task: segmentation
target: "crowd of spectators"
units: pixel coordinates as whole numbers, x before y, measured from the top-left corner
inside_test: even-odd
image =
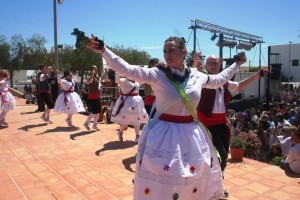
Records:
[[[273,164],[277,158],[279,166],[280,160],[285,161],[285,160],[291,162],[289,156],[292,147],[299,146],[300,136],[300,88],[294,88],[293,90],[285,91],[281,91],[272,99],[277,100],[270,103],[270,109],[266,110],[263,105],[257,106],[259,107],[247,109],[242,112],[236,112],[233,110],[228,109],[227,114],[228,119],[231,129],[231,135],[238,135],[242,133],[250,133],[255,132],[261,143],[259,150],[253,158],[257,160]],[[293,161],[292,168],[292,172],[300,173],[300,152],[299,147],[297,147],[298,151]],[[297,139],[293,141],[293,137]]]

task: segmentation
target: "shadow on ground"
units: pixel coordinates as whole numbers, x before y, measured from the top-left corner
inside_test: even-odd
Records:
[[[109,142],[105,144],[104,143],[104,147],[96,151],[95,153],[98,157],[100,154],[100,153],[108,150],[114,150],[130,148],[136,145],[137,145],[137,143],[133,141],[122,141],[124,142],[116,141],[111,141],[113,142]]]
[[[38,112],[35,111],[32,111],[28,112],[24,112],[20,113],[21,115],[30,114],[34,114]]]
[[[56,132],[67,132],[79,130],[79,127],[62,127],[58,126],[58,127],[52,129],[48,129],[45,131],[41,133],[35,135],[42,135],[47,133]]]
[[[236,160],[230,159],[228,159],[227,162],[232,163],[243,163],[243,161]]]
[[[83,131],[73,134],[70,135],[70,139],[75,140],[76,140],[75,137],[87,135],[92,133],[96,132],[96,130],[93,130],[89,131]]]
[[[8,126],[0,126],[0,130],[3,129],[8,128]]]
[[[136,156],[132,156],[132,157],[127,158],[122,161],[123,166],[124,164],[125,169],[131,172],[135,173],[135,172],[131,167],[132,164],[135,164],[136,160]]]
[[[293,178],[300,178],[300,174],[293,173],[288,171],[285,171],[285,173],[288,177]],[[299,181],[299,183],[300,183],[300,182]]]
[[[19,128],[19,130],[28,131],[30,130],[28,129],[39,128],[37,127],[47,126],[47,123],[40,123],[42,124],[27,125]]]

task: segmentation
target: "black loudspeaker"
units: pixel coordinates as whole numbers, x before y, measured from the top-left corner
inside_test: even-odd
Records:
[[[283,64],[271,64],[271,68],[270,77],[271,80],[278,80],[280,79],[281,69],[281,65]]]
[[[223,60],[226,62],[226,67],[224,68],[230,67],[235,61],[235,59],[233,58],[227,58]]]

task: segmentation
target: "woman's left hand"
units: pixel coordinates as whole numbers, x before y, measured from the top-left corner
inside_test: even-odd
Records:
[[[106,46],[105,47],[104,41],[100,40],[92,34],[91,33],[91,38],[89,38],[89,42],[87,46],[87,48],[88,48],[96,52],[101,53],[105,50]]]

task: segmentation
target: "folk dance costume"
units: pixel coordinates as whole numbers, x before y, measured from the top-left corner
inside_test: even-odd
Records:
[[[169,199],[200,200],[217,199],[223,196],[223,188],[222,173],[218,159],[211,140],[208,135],[205,127],[201,126],[194,122],[193,118],[183,102],[175,87],[171,84],[165,73],[157,67],[151,68],[142,68],[138,66],[129,65],[122,59],[106,48],[102,53],[108,64],[112,68],[122,75],[132,80],[150,84],[155,92],[156,96],[156,116],[143,128],[138,145],[138,151],[136,161],[136,171],[134,181],[134,200],[156,200]],[[216,89],[224,84],[232,77],[239,67],[236,63],[231,66],[217,75],[206,75],[194,69],[190,69],[185,66],[183,73],[175,69],[170,68],[173,75],[178,74],[184,81],[181,86],[190,99],[195,108],[198,105],[201,93],[201,88],[205,87],[207,88]]]
[[[72,123],[72,115],[80,112],[84,112],[85,110],[83,104],[79,95],[75,92],[74,93],[74,89],[75,83],[74,85],[74,80],[62,79],[59,73],[58,78],[58,82],[61,86],[63,91],[60,93],[57,99],[55,104],[54,111],[60,113],[64,113],[68,115],[66,121],[69,127],[70,126],[74,126]]]
[[[96,130],[100,130],[97,125],[98,124],[99,114],[101,112],[101,108],[100,95],[101,82],[98,77],[94,77],[93,76],[92,81],[89,85],[88,83],[88,99],[91,110],[87,119],[84,123],[83,126],[88,130],[90,130],[89,124],[91,119],[94,118],[93,125],[93,127],[92,128]]]
[[[144,107],[144,102],[141,96],[138,94],[139,90],[139,83],[130,81],[126,78],[122,78],[117,75],[116,79],[116,83],[120,85],[120,88],[123,94],[117,99],[116,104],[112,112],[111,119],[112,122],[120,124],[120,129],[118,133],[117,133],[120,141],[123,141],[123,132],[127,125],[134,125],[135,133],[136,133],[136,137],[135,141],[138,142],[140,126],[141,123],[146,123],[148,120],[148,115]]]
[[[45,73],[41,73],[39,77],[39,93],[44,102],[47,106],[47,107],[44,112],[42,116],[41,115],[41,119],[45,121],[45,122],[52,123],[52,122],[50,119],[50,110],[54,108],[54,103],[51,96],[50,88],[47,76]]]
[[[5,125],[3,126],[7,126],[8,125],[6,121],[5,120],[6,115],[8,112],[9,111],[15,109],[16,105],[15,99],[12,94],[8,91],[8,82],[7,78],[4,78],[0,77],[0,111],[1,109],[0,118],[0,126]]]
[[[230,92],[236,90],[239,86],[238,82],[229,81],[218,89],[213,89],[203,88],[201,94],[201,98],[197,107],[197,112],[199,121],[205,125],[210,131],[212,135],[213,144],[214,144],[220,155],[221,159],[221,168],[223,172],[225,169],[229,151],[229,142],[231,133],[226,116],[226,109],[228,106],[232,96]]]

